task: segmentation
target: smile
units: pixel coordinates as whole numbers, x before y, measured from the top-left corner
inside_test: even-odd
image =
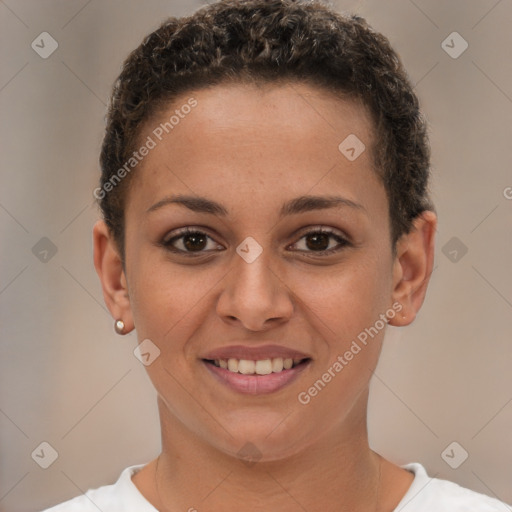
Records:
[[[214,377],[233,391],[240,393],[253,395],[273,393],[280,390],[295,380],[303,370],[307,368],[311,362],[311,358],[297,359],[276,357],[272,358],[254,360],[230,358],[210,360],[202,359],[205,366]]]
[[[228,359],[217,359],[213,361],[206,361],[220,368],[226,369],[231,372],[246,375],[268,375],[272,373],[279,373],[284,370],[288,370],[300,364],[305,359],[297,358],[296,359],[278,357],[270,359],[271,358],[254,360],[230,358]]]

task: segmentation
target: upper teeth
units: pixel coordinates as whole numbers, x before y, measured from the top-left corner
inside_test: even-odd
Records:
[[[281,372],[283,369],[288,370],[301,361],[300,357],[295,359],[277,357],[277,358],[258,360],[250,360],[230,358],[231,359],[217,359],[214,361],[214,365],[228,370],[232,372],[247,375],[255,374],[260,375],[266,375],[273,373]]]

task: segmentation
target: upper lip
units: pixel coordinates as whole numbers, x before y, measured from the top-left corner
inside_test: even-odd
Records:
[[[214,349],[204,354],[201,359],[211,360],[224,359],[229,359],[260,360],[276,358],[281,358],[302,359],[311,358],[306,353],[290,348],[274,344],[266,344],[257,346],[231,345]]]

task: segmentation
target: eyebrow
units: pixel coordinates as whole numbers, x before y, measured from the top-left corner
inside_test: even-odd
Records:
[[[282,206],[279,215],[280,218],[287,216],[316,210],[332,208],[348,207],[358,210],[366,211],[364,206],[349,199],[339,196],[324,196],[304,195],[288,201]],[[189,195],[183,195],[179,194],[166,197],[153,205],[145,212],[148,213],[158,210],[165,206],[172,204],[180,205],[198,213],[204,213],[216,215],[224,217],[228,215],[228,210],[219,203],[204,197]]]

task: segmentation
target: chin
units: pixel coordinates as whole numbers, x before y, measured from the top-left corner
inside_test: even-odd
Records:
[[[313,430],[315,438],[318,434],[318,429],[312,424],[309,435],[305,429],[304,423],[300,424],[298,415],[291,414],[287,412],[278,414],[274,412],[264,415],[254,412],[245,414],[239,410],[236,414],[237,418],[231,417],[227,423],[231,426],[227,429],[233,436],[226,435],[222,441],[218,440],[216,442],[212,439],[210,443],[228,455],[241,459],[249,464],[257,462],[271,462],[286,459],[295,455],[313,443]]]

